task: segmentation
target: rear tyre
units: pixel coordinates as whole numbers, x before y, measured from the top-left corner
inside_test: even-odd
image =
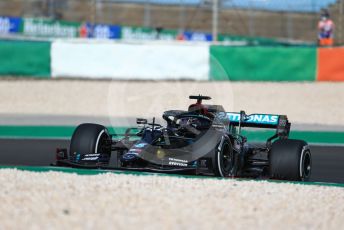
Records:
[[[229,138],[224,136],[223,136],[220,142],[215,150],[214,167],[214,172],[215,176],[220,177],[227,177],[231,175],[234,164],[234,157],[232,145]]]
[[[85,154],[100,153],[106,153],[111,154],[111,147],[106,145],[106,140],[110,138],[107,128],[101,125],[88,123],[86,123],[78,126],[75,130],[73,134],[71,139],[70,150],[70,154],[73,155],[77,153]]]
[[[284,139],[282,140],[278,140],[273,143],[269,156],[270,173],[270,177],[274,179],[286,180],[295,181],[308,181],[311,175],[312,165],[312,159],[310,150],[307,143],[301,140]]]

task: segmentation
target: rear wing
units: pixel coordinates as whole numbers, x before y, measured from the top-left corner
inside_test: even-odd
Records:
[[[279,136],[288,136],[290,131],[290,124],[286,115],[264,114],[254,114],[246,115],[244,111],[239,112],[241,113],[235,112],[219,112],[217,115],[219,119],[226,123],[230,126],[249,127],[256,128],[265,128],[276,129],[276,134]]]
[[[288,121],[287,116],[283,115],[263,114],[252,114],[248,115],[244,114],[241,121],[241,126],[243,127],[247,127],[276,128],[280,125],[284,125],[284,124],[288,123]],[[226,115],[225,115],[229,122],[233,125],[239,125],[241,117],[241,113],[231,112],[226,112]]]

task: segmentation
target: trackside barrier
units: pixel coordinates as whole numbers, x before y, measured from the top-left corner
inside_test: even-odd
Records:
[[[344,81],[344,47],[339,47],[335,48],[319,48],[317,54],[318,58],[317,59],[318,74],[317,75],[317,81]]]
[[[305,47],[280,47],[254,46],[238,47],[218,45],[208,45],[204,43],[161,42],[143,42],[129,43],[100,40],[86,40],[58,40],[51,42],[38,41],[0,40],[0,76],[14,76],[48,78],[52,76],[56,78],[91,78],[159,80],[176,79],[230,81],[344,81],[344,47],[325,48]]]
[[[312,47],[242,47],[220,46],[210,46],[210,80],[252,81],[314,81],[316,73],[316,48]]]
[[[75,77],[86,78],[134,79],[155,79],[159,80],[168,79],[179,79],[208,80],[209,66],[209,45],[203,44],[167,43],[121,43],[101,41],[70,41],[63,40],[53,42],[51,52],[52,64],[52,76],[56,78],[62,77],[71,78]]]
[[[7,76],[9,75],[14,76],[32,77],[47,78],[51,77],[50,66],[50,42],[19,41],[8,40],[0,40],[0,75]]]

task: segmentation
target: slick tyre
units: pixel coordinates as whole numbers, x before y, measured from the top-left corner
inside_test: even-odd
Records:
[[[224,136],[223,135],[220,142],[215,150],[214,165],[214,175],[218,177],[227,177],[231,175],[234,164],[234,157],[232,145],[229,138]]]
[[[307,143],[301,140],[284,139],[282,140],[278,140],[273,143],[269,155],[270,177],[274,179],[296,181],[308,181],[311,175],[312,165],[312,159],[310,150]]]
[[[106,142],[109,138],[108,130],[104,126],[96,124],[85,123],[78,126],[75,130],[73,134],[71,139],[70,150],[70,154],[82,153],[83,154],[102,153],[106,153],[110,154],[111,150],[111,146],[107,146]]]

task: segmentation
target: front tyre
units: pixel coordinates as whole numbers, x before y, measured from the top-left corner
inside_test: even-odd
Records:
[[[278,140],[273,143],[269,156],[270,173],[270,177],[274,179],[288,180],[293,181],[307,181],[310,179],[312,167],[312,161],[311,152],[307,143],[301,140],[284,139],[282,140]]]
[[[229,138],[224,136],[223,135],[219,144],[218,144],[216,150],[215,148],[214,167],[214,172],[215,176],[220,177],[228,177],[232,172],[232,171],[234,164],[234,157],[232,145]]]
[[[73,134],[71,139],[70,150],[71,155],[78,153],[84,154],[101,153],[106,153],[111,154],[111,147],[107,146],[106,142],[110,137],[107,128],[101,125],[88,123],[86,123],[78,126],[75,130]]]

